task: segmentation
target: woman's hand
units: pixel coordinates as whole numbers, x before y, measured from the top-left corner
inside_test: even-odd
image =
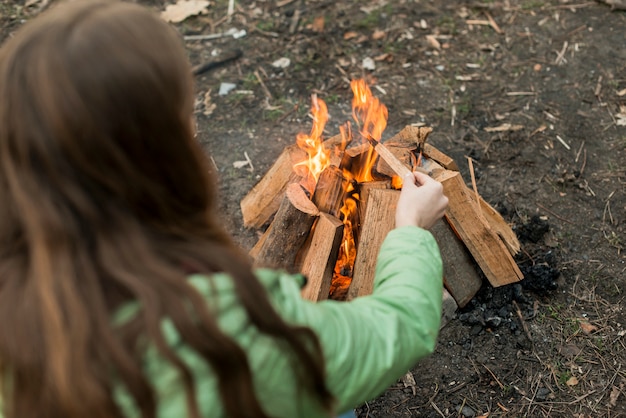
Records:
[[[405,176],[403,185],[396,212],[396,227],[408,226],[409,225],[428,229],[434,225],[436,221],[442,217],[448,204],[448,199],[443,193],[443,186],[438,181],[434,180],[427,175],[419,172],[413,172],[412,174]]]

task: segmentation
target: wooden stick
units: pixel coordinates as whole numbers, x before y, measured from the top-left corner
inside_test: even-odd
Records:
[[[343,223],[338,219],[321,211],[320,216],[314,226],[311,238],[308,243],[304,251],[301,272],[307,277],[308,281],[305,287],[302,291],[302,296],[306,299],[313,301],[324,300],[328,298],[334,270],[343,234]]]
[[[388,189],[372,189],[369,195],[365,217],[362,223],[356,259],[353,271],[353,276],[348,293],[347,299],[350,300],[360,296],[372,294],[376,262],[379,250],[388,232],[395,227],[395,214],[400,191]]]
[[[482,280],[477,270],[478,266],[464,244],[445,220],[440,220],[430,230],[438,244],[444,265],[444,284],[458,305],[463,307],[473,298],[480,288],[482,284]]]
[[[296,272],[295,260],[297,255],[308,236],[315,220],[319,215],[319,211],[309,199],[299,184],[290,184],[287,189],[274,219],[263,236],[251,252],[256,255],[254,262],[254,267],[282,268],[292,272]]]
[[[290,145],[284,149],[276,161],[263,177],[242,200],[240,204],[245,227],[260,228],[276,213],[280,205],[282,197],[288,185],[297,182],[298,177],[293,171],[293,165],[306,159],[306,153],[295,145]]]
[[[446,170],[437,174],[435,180],[440,181],[444,188],[444,193],[448,198],[448,207],[445,215],[448,222],[455,232],[463,241],[491,284],[495,287],[516,282],[522,279],[523,275],[511,255],[508,249],[483,216],[478,213],[475,205],[472,201],[471,193],[465,184],[459,172]]]
[[[383,159],[397,175],[403,179],[408,175],[412,174],[411,170],[404,164],[390,151],[381,143],[373,138],[369,137],[367,138],[371,146],[373,146],[379,157]]]
[[[312,200],[321,212],[325,212],[339,218],[339,211],[343,203],[343,199],[346,181],[345,180],[341,169],[335,166],[330,165],[322,172],[318,181]]]

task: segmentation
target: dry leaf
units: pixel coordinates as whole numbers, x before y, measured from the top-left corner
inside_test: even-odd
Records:
[[[358,35],[358,33],[353,31],[348,31],[350,32],[346,32],[343,37],[345,41],[346,40],[349,40],[357,37]]]
[[[617,95],[621,97],[626,95],[626,88],[623,89],[617,92]]]
[[[377,29],[376,29],[372,35],[372,39],[375,40],[379,40],[385,37],[386,35],[385,31],[384,31]]]
[[[209,89],[205,94],[203,104],[204,102],[204,107],[203,114],[207,116],[211,115],[215,109],[217,104],[213,103],[212,104],[210,93],[211,93],[211,89]]]
[[[241,160],[243,161],[237,161],[233,162],[233,167],[239,169],[244,167],[250,164],[249,163],[249,162],[245,160]]]
[[[584,334],[588,335],[596,331],[597,331],[598,328],[587,321],[587,320],[583,319],[579,320],[579,325]]]
[[[567,386],[575,386],[579,383],[578,379],[574,376],[573,376],[567,380],[566,383]]]
[[[391,54],[387,53],[384,53],[375,57],[374,56],[374,61],[378,61],[377,62],[381,61],[385,61],[389,62],[393,61],[393,57]]]
[[[410,371],[403,376],[401,380],[405,388],[410,387],[413,394],[414,395],[416,395],[416,390],[417,386],[414,377]]]
[[[426,35],[426,39],[428,44],[431,48],[439,50],[441,49],[441,45],[439,41],[437,40],[435,36],[431,35]]]
[[[161,14],[161,18],[168,22],[176,23],[184,21],[187,18],[204,12],[209,5],[209,1],[203,0],[180,0],[175,4],[167,6],[165,10]]]
[[[517,131],[523,129],[523,125],[512,125],[509,123],[505,123],[496,127],[487,127],[483,129],[487,132],[498,132],[513,131]]]
[[[325,18],[324,16],[320,16],[315,18],[311,26],[313,31],[316,32],[320,33],[324,31],[325,22]]]
[[[617,403],[618,398],[621,393],[621,389],[616,386],[613,386],[609,397],[609,402],[610,406],[615,407]]]

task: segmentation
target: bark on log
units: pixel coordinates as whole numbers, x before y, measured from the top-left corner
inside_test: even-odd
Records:
[[[335,217],[321,212],[312,232],[312,236],[303,252],[301,272],[307,277],[308,281],[306,286],[302,291],[302,296],[306,299],[313,301],[323,300],[328,298],[334,270],[343,235],[343,223]]]
[[[255,254],[254,267],[282,268],[292,272],[296,272],[295,260],[307,237],[315,220],[319,215],[319,211],[306,195],[300,184],[289,184],[276,215],[264,235],[250,253]]]
[[[449,202],[445,217],[450,225],[465,244],[491,284],[496,287],[516,282],[523,278],[522,274],[507,248],[495,231],[490,226],[485,217],[478,212],[477,206],[472,200],[471,194],[464,182],[459,172],[447,170],[437,174],[436,180],[440,181],[444,188],[444,193],[448,198]]]
[[[298,177],[293,171],[293,165],[306,159],[306,153],[294,144],[285,148],[273,165],[264,176],[241,201],[240,205],[243,217],[244,226],[258,229],[268,222],[278,209],[285,191],[289,184],[297,182]]]
[[[335,166],[330,165],[322,172],[318,181],[312,200],[320,212],[325,212],[339,218],[339,211],[343,203],[343,199],[345,192],[345,180],[341,169]]]
[[[388,233],[395,225],[395,214],[400,192],[396,190],[384,189],[374,189],[370,191],[367,204],[368,208],[361,226],[360,236],[351,284],[348,293],[347,299],[350,300],[360,296],[371,294],[373,290],[373,285],[377,256],[383,241]]]
[[[480,288],[482,284],[482,279],[478,272],[476,263],[466,247],[445,220],[440,220],[431,228],[431,232],[435,238],[438,244],[444,265],[444,284],[458,305],[458,306],[463,307],[473,298]]]

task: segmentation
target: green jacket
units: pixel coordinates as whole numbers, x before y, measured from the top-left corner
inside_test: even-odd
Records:
[[[350,302],[325,301],[314,303],[302,299],[300,295],[303,278],[271,270],[258,270],[257,275],[267,290],[274,307],[287,322],[311,327],[320,339],[326,363],[327,385],[337,399],[336,412],[343,412],[377,396],[398,379],[420,359],[434,351],[440,323],[442,294],[442,263],[436,243],[430,233],[417,227],[403,227],[390,232],[383,244],[377,262],[373,295],[358,298]],[[212,290],[205,276],[191,276],[190,280],[206,298],[208,304],[218,309],[220,326],[246,350],[253,373],[257,395],[269,415],[275,417],[328,417],[312,399],[298,386],[284,347],[249,324],[244,308],[238,303],[232,280],[224,273],[212,277],[216,290]],[[186,416],[185,395],[175,369],[151,349],[146,355],[146,372],[157,390],[159,402],[158,418],[181,418]],[[202,417],[223,417],[215,379],[210,369],[201,358],[182,342],[172,324],[166,320],[163,325],[169,342],[194,373]],[[131,399],[121,387],[115,395],[129,418],[138,417]],[[122,320],[136,312],[137,306],[127,306],[118,319]]]

